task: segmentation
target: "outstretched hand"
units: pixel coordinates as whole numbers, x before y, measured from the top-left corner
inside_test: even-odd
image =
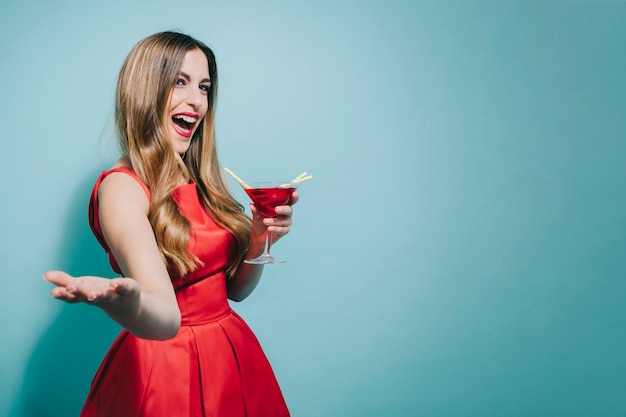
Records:
[[[141,291],[139,284],[135,280],[128,278],[116,278],[110,279],[92,276],[73,277],[66,273],[61,271],[49,271],[43,274],[43,279],[57,286],[51,292],[51,297],[70,303],[74,303],[81,302],[102,307],[113,307],[117,304],[122,305],[128,305],[137,304],[132,301],[138,302]]]

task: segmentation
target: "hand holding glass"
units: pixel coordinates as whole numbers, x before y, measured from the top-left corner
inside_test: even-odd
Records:
[[[242,184],[242,186],[263,218],[272,218],[276,216],[275,208],[288,203],[298,184],[291,182],[249,182]],[[266,264],[283,263],[287,261],[275,259],[270,253],[272,241],[272,233],[268,230],[266,234],[266,239],[265,252],[257,258],[244,260],[245,263],[256,264]]]
[[[245,182],[242,180],[229,169],[225,167],[225,171],[237,181],[252,200],[256,208],[264,219],[276,217],[275,207],[287,204],[290,200],[293,193],[301,182],[310,180],[313,177],[304,172],[289,182]],[[272,233],[268,230],[266,234],[266,239],[265,252],[257,258],[244,260],[245,263],[256,264],[263,264],[284,263],[284,260],[277,260],[270,254],[270,250],[272,242]]]

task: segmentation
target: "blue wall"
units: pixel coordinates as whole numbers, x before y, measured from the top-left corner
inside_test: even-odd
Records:
[[[75,274],[110,274],[104,254],[91,236],[86,220],[86,202],[95,176],[116,159],[111,124],[114,83],[123,59],[137,40],[157,31],[178,28],[207,42],[216,52],[221,79],[217,131],[222,162],[246,179],[291,178],[306,169],[316,178],[302,186],[292,234],[274,249],[290,262],[267,268],[263,283],[247,301],[233,305],[255,330],[272,362],[294,416],[626,416],[626,266],[626,163],[626,54],[626,2],[434,2],[391,1],[247,2],[172,1],[42,2],[27,1],[3,4],[0,13],[0,120],[4,129],[1,165],[0,245],[4,275],[0,301],[1,350],[0,371],[0,416],[21,417],[77,415],[92,376],[119,328],[90,306],[67,306],[49,298],[50,286],[39,278],[46,269],[61,268]]]

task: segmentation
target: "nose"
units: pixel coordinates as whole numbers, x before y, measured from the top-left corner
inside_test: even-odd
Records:
[[[205,97],[201,92],[199,89],[196,89],[192,88],[188,90],[188,95],[187,93],[186,100],[187,104],[191,106],[195,109],[198,109],[203,103],[205,99]]]

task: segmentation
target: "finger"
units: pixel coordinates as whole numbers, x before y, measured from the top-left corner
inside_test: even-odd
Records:
[[[72,294],[77,295],[81,292],[80,291],[79,287],[81,283],[81,280],[77,278],[71,280],[66,283],[65,288],[67,292]]]
[[[70,294],[75,297],[77,301],[84,302],[92,302],[97,298],[97,294],[92,289],[85,286],[84,284],[77,280],[74,281],[74,282],[66,286],[66,291]]]
[[[285,235],[289,233],[291,228],[290,226],[283,227],[277,226],[272,226],[268,228],[268,231],[275,235],[281,236]]]
[[[103,288],[93,281],[92,277],[81,277],[79,278],[74,278],[71,282],[66,285],[66,291],[76,297],[77,301],[91,303],[105,294],[104,293]]]
[[[286,217],[282,218],[274,218],[264,219],[264,223],[268,228],[275,227],[273,228],[282,227],[290,227],[293,223],[293,222],[290,217]]]
[[[48,271],[43,274],[43,279],[54,284],[58,286],[65,286],[73,280],[74,278],[68,274],[62,271]]]
[[[267,226],[273,225],[284,226],[291,225],[293,222],[293,217],[292,219],[293,212],[290,206],[278,206],[275,210],[277,214],[275,217],[267,218],[263,218],[263,223]]]
[[[68,303],[76,303],[80,301],[75,295],[67,292],[65,288],[61,287],[57,287],[51,291],[51,297]]]
[[[287,205],[281,205],[283,206],[278,206],[275,208],[275,212],[279,215],[282,216],[286,216],[291,217],[293,213],[293,210],[291,206]]]
[[[299,199],[299,196],[297,192],[295,191],[294,191],[291,196],[288,202],[287,203],[288,205],[292,205],[296,203]]]
[[[276,218],[264,219],[264,222],[267,227],[268,231],[275,234],[284,234],[288,233],[293,223],[290,217],[278,217]]]

